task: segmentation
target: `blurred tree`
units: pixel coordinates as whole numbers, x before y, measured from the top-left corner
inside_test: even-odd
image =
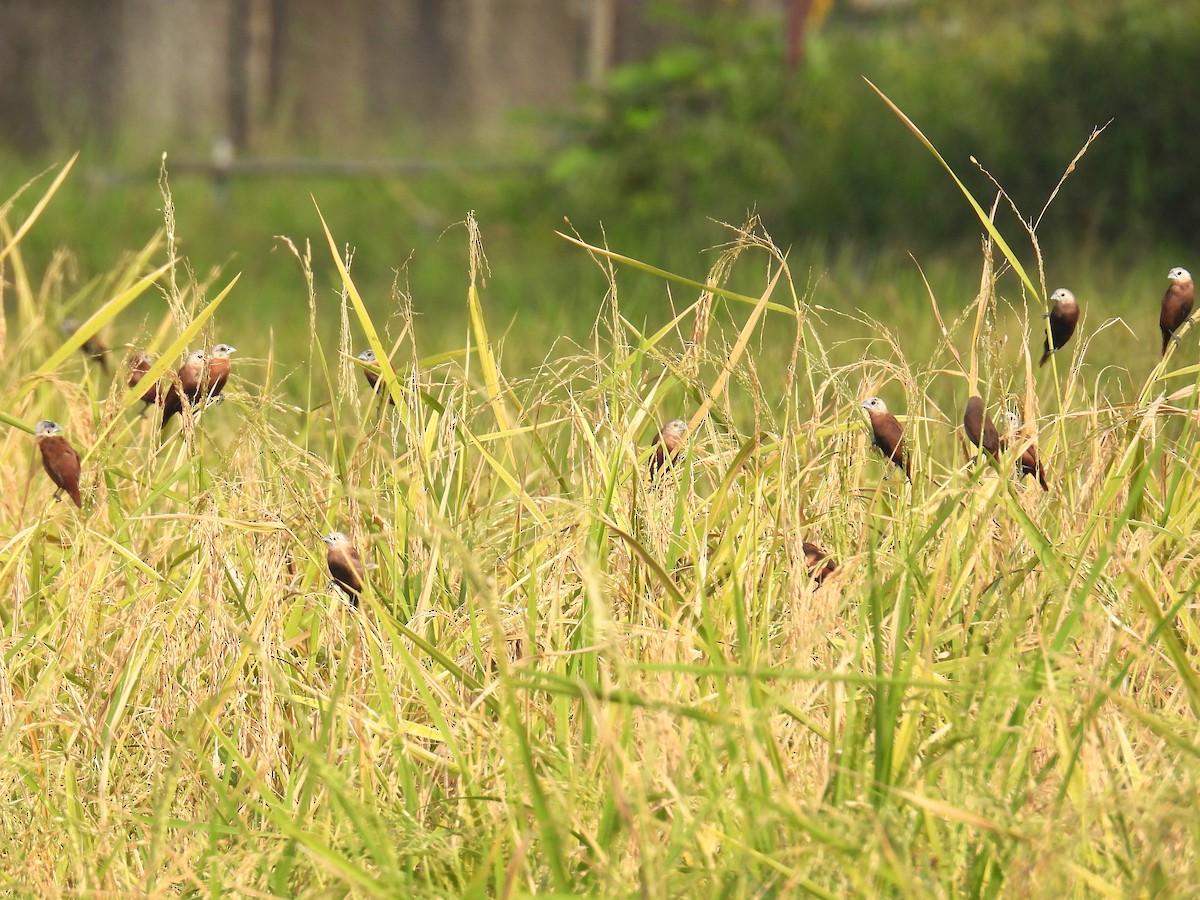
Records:
[[[1200,42],[1200,0],[1183,0],[1166,8],[1154,0],[1100,0],[1086,8],[1028,1],[978,7],[939,0],[892,5],[872,20],[851,3],[789,5],[790,15],[828,13],[829,26],[809,33],[806,65],[788,70],[795,18],[746,16],[752,0],[728,0],[699,15],[665,3],[680,39],[643,64],[621,67],[568,124],[571,140],[556,156],[548,174],[575,215],[601,217],[611,230],[677,220],[695,213],[727,220],[755,207],[778,233],[869,240],[894,234],[907,243],[974,238],[978,227],[939,167],[861,81],[865,75],[882,88],[916,121],[978,195],[986,198],[994,188],[969,160],[979,158],[1028,214],[1035,216],[1094,126],[1115,119],[1056,200],[1043,230],[1077,239],[1137,231],[1181,239],[1200,225],[1200,192],[1189,148],[1200,139],[1200,111],[1190,99],[1194,49]]]

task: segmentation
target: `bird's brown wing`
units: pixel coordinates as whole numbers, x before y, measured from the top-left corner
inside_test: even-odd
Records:
[[[189,359],[179,370],[177,375],[179,391],[193,405],[198,402],[202,388],[203,363]]]
[[[1029,475],[1035,478],[1045,492],[1050,490],[1045,474],[1043,466],[1041,465],[1036,445],[1032,444],[1023,452],[1018,464],[1022,475]]]
[[[1164,355],[1172,335],[1181,327],[1191,313],[1194,302],[1194,287],[1190,284],[1172,284],[1164,295],[1160,313],[1160,329],[1162,336],[1162,351]]]
[[[42,438],[39,443],[44,469],[55,484],[69,494],[77,507],[82,508],[81,494],[79,484],[81,473],[81,457],[73,447],[61,434]]]
[[[331,547],[327,555],[327,563],[329,571],[335,582],[349,595],[352,607],[358,607],[358,595],[362,593],[363,584],[362,580],[363,564],[356,548]]]
[[[1049,319],[1051,337],[1044,340],[1044,352],[1038,366],[1044,365],[1053,351],[1063,348],[1073,335],[1077,325],[1079,314],[1078,306],[1069,306],[1065,308],[1061,305],[1056,303],[1050,314]]]
[[[152,366],[151,362],[143,356],[130,363],[127,382],[129,388],[133,388],[141,384],[146,374]],[[159,386],[156,381],[146,389],[141,398],[146,405],[151,405],[157,403],[159,392]]]
[[[352,546],[348,548],[347,552],[354,569],[358,576],[360,585],[363,576],[365,575],[365,567],[359,551],[356,547]]]
[[[173,381],[165,391],[159,393],[163,406],[162,427],[165,427],[171,418],[182,411],[183,404],[181,388],[178,382]]]
[[[221,357],[213,358],[209,363],[205,388],[200,392],[212,398],[219,396],[228,381],[231,369],[231,364],[228,358]]]
[[[999,436],[996,426],[989,416],[984,415],[983,442],[983,448],[995,458],[1004,450],[1005,443]]]
[[[812,578],[819,584],[836,572],[837,566],[828,553],[818,546],[805,540],[802,544],[805,555],[807,568]]]
[[[996,428],[990,417],[985,414],[982,398],[976,395],[969,398],[963,420],[964,429],[971,442],[976,446],[980,446],[993,457],[997,457],[1001,451],[1003,445]]]
[[[387,386],[386,382],[383,381],[379,372],[368,368],[363,368],[364,376],[370,386],[375,390],[377,394],[386,394],[389,404],[395,406],[395,400]]]
[[[911,481],[910,467],[905,450],[903,428],[893,414],[887,413],[871,412],[871,420],[874,442],[886,458],[896,464],[905,474]]]
[[[1066,309],[1057,308],[1051,312],[1050,321],[1051,334],[1053,338],[1054,349],[1061,349],[1072,337],[1078,322],[1079,312],[1078,307],[1070,307]]]
[[[963,418],[963,425],[965,433],[972,444],[979,447],[981,439],[983,426],[983,406],[982,399],[977,396],[972,396],[968,400]]]
[[[165,393],[162,426],[166,426],[172,416],[182,412],[184,398],[193,406],[199,402],[203,388],[202,381],[204,373],[203,363],[190,359],[179,368],[175,379]]]

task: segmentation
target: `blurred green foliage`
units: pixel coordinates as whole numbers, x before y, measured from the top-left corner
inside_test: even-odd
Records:
[[[940,300],[952,311],[973,297],[978,285],[978,221],[938,164],[862,81],[867,76],[915,120],[981,201],[993,187],[969,159],[973,154],[1005,186],[1026,217],[1036,216],[1094,126],[1115,119],[1068,180],[1040,228],[1051,282],[1105,301],[1105,315],[1126,314],[1153,336],[1164,275],[1174,265],[1196,266],[1185,243],[1200,216],[1190,153],[1200,129],[1189,97],[1191,49],[1200,37],[1200,0],[1161,5],[1146,0],[968,5],[929,1],[880,18],[854,17],[844,8],[810,40],[803,68],[787,70],[779,21],[718,15],[677,20],[679,39],[645,64],[620,69],[568,119],[546,166],[487,165],[478,147],[394,144],[392,153],[464,161],[417,177],[253,176],[218,184],[169,158],[181,255],[202,281],[215,269],[242,274],[235,299],[221,310],[221,326],[261,357],[272,344],[285,365],[295,364],[307,338],[307,293],[300,267],[277,236],[314,240],[318,327],[330,347],[337,335],[339,281],[322,246],[314,199],[339,242],[354,249],[354,278],[377,320],[394,323],[411,300],[422,354],[459,347],[466,325],[466,231],[458,225],[472,208],[478,214],[490,263],[483,292],[491,330],[504,343],[509,371],[527,369],[588,338],[609,283],[596,263],[553,233],[575,227],[585,239],[701,281],[731,233],[710,220],[741,223],[752,207],[789,258],[799,284],[834,315],[886,308],[889,325],[913,334],[929,320],[926,288],[907,254],[914,251]],[[72,260],[63,297],[146,241],[164,223],[156,160],[120,158],[86,146],[78,166],[21,248],[29,265],[39,271],[65,246]],[[670,318],[680,297],[653,277],[622,272],[620,307],[634,324],[652,330]],[[10,196],[40,164],[0,155],[0,199]],[[1003,203],[1000,227],[1032,271],[1029,246]],[[762,289],[760,267],[740,265],[729,287],[750,294]],[[494,160],[546,160],[541,145],[490,149]],[[141,307],[127,311],[113,338],[133,340],[146,316]],[[866,338],[866,331],[831,317],[834,334]],[[1117,361],[1129,352],[1115,329],[1104,340]],[[18,223],[38,194],[19,199],[8,218]],[[96,298],[84,296],[61,316],[86,312]]]
[[[1108,236],[1141,237],[1186,246],[1200,224],[1200,187],[1193,149],[1200,143],[1200,111],[1191,94],[1196,77],[1195,56],[1200,40],[1200,4],[1191,1],[1171,4],[1142,2],[1114,4],[1093,20],[1075,21],[1048,32],[1032,49],[1022,76],[1002,86],[999,96],[1011,141],[1003,148],[1016,177],[1050,185],[1081,136],[1092,127],[1113,120],[1079,167],[1086,189],[1068,192],[1053,211],[1058,220]]]
[[[788,178],[791,165],[793,134],[775,108],[785,84],[771,24],[756,20],[730,31],[717,27],[718,20],[695,19],[690,42],[671,45],[647,62],[615,70],[603,95],[595,99],[575,122],[574,140],[560,152],[550,171],[552,181],[603,215],[616,212],[635,220],[658,221],[690,212],[713,213],[729,205],[732,190],[757,195]]]
[[[1094,127],[1113,120],[1057,199],[1044,228],[1062,241],[1101,240],[1118,235],[1181,240],[1200,224],[1200,190],[1188,150],[1200,139],[1200,111],[1190,102],[1194,49],[1200,42],[1200,3],[1130,1],[1086,4],[920,4],[869,20],[845,13],[810,38],[805,64],[797,71],[787,70],[781,22],[720,13],[687,19],[682,39],[645,63],[623,67],[566,123],[569,137],[549,168],[550,183],[564,192],[577,215],[603,218],[610,229],[638,229],[705,215],[735,221],[755,207],[778,238],[789,240],[898,240],[907,246],[928,247],[978,233],[969,212],[943,173],[865,84],[869,77],[919,125],[977,196],[994,191],[972,156],[1004,186],[1026,218],[1035,217]]]

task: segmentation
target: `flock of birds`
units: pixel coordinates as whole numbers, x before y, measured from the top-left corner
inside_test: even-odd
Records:
[[[144,412],[153,406],[160,408],[163,429],[175,415],[196,409],[218,398],[230,377],[233,346],[218,344],[209,352],[200,349],[190,354],[165,386],[154,382],[143,394]],[[1045,492],[1051,490],[1032,439],[1020,437],[1020,423],[1015,413],[1007,412],[1007,437],[1002,437],[977,394],[968,398],[962,426],[969,441],[997,463],[1008,448],[1008,440],[1017,437],[1022,448],[1016,463],[1020,474],[1034,477]],[[35,436],[46,474],[81,509],[83,505],[80,489],[81,458],[56,422],[42,419],[35,427]],[[861,404],[869,419],[874,446],[912,482],[912,469],[902,426],[880,397],[872,397]],[[327,547],[327,567],[334,582],[346,595],[355,609],[364,586],[365,568],[359,551],[343,532],[334,531],[322,537]],[[1178,331],[1191,315],[1194,302],[1193,278],[1185,268],[1175,267],[1167,274],[1170,284],[1162,300],[1159,322],[1164,356],[1171,341],[1179,341]],[[1080,313],[1079,304],[1070,290],[1061,287],[1052,294],[1049,327],[1039,367],[1066,345],[1075,332]],[[655,435],[649,460],[650,477],[654,480],[673,463],[686,443],[688,424],[681,418],[668,421]],[[836,562],[821,547],[806,541],[802,543],[808,571],[819,584],[837,570]],[[144,351],[134,350],[127,363],[127,384],[137,388],[155,359]],[[368,385],[379,394],[383,389],[375,353],[368,349],[359,355]],[[108,373],[107,348],[95,335],[83,343],[81,349]],[[64,330],[73,334],[77,326],[70,318],[63,323]]]
[[[963,430],[968,440],[998,464],[1011,443],[1021,448],[1015,464],[1019,475],[1034,477],[1045,492],[1051,489],[1033,439],[1022,435],[1020,419],[1012,409],[1006,412],[1006,433],[1003,437],[986,411],[982,396],[973,395],[968,398],[963,418]],[[911,460],[906,448],[903,427],[881,398],[872,396],[860,405],[869,418],[873,445],[902,472],[911,484],[912,478]],[[1164,356],[1170,343],[1179,340],[1178,331],[1190,317],[1194,303],[1194,286],[1191,274],[1183,267],[1174,267],[1168,274],[1169,285],[1161,303],[1159,325],[1162,338],[1161,352]],[[1066,345],[1076,330],[1080,313],[1078,301],[1070,289],[1060,288],[1051,293],[1052,306],[1047,315],[1049,328],[1039,366],[1044,366],[1051,356]],[[655,449],[650,462],[652,476],[678,453],[686,437],[687,423],[678,418],[664,425],[655,439]],[[814,543],[803,541],[807,569],[819,584],[837,570],[837,564],[827,552]]]
[[[159,381],[150,385],[142,395],[143,413],[153,406],[161,408],[161,427],[165,428],[172,418],[186,409],[190,412],[220,397],[231,374],[231,356],[237,349],[224,343],[214,346],[211,352],[194,351],[165,385]],[[52,420],[41,420],[34,430],[44,469],[53,482],[68,495],[78,508],[83,506],[80,484],[82,470],[80,454],[66,438],[60,425]],[[327,550],[327,565],[334,582],[346,593],[352,607],[357,608],[366,570],[359,552],[343,532],[334,531],[323,537]],[[154,362],[154,356],[136,349],[127,361],[127,383],[130,388],[138,387]],[[81,345],[82,351],[96,361],[104,372],[109,372],[108,347],[94,335]],[[366,369],[368,382],[375,388],[379,377],[378,372]],[[63,324],[64,331],[74,333],[77,323],[68,319]],[[367,351],[359,358],[374,363],[374,353]]]

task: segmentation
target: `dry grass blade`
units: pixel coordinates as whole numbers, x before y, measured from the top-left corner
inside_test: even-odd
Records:
[[[391,364],[387,351],[379,336],[376,328],[357,288],[354,283],[338,250],[331,232],[318,207],[317,212],[333,258],[345,290],[351,301],[360,326],[363,330],[369,347],[375,354],[384,381],[397,408],[402,410],[406,409],[406,403],[395,371]]]
[[[684,277],[630,257],[615,253],[605,248],[601,248],[560,232],[555,232],[563,239],[592,253],[629,267],[681,284],[733,301],[758,306],[760,299],[730,291],[726,289]],[[780,304],[771,303],[766,307],[770,310],[796,316],[796,309]]]
[[[475,339],[477,357],[483,372],[488,402],[492,409],[500,428],[507,433],[512,427],[505,401],[507,392],[502,391],[498,367],[488,335],[478,288],[482,270],[486,265],[478,224],[472,212],[466,220],[470,251],[470,280],[468,288],[468,308],[472,331]],[[507,448],[511,457],[511,445]]]
[[[782,265],[776,272],[748,318],[728,356],[722,369],[700,407],[693,415],[689,423],[689,432],[694,434],[724,390],[730,376],[740,359],[752,336],[762,314],[769,304],[769,300],[784,270]]]
[[[59,172],[22,223],[8,239],[4,247],[0,251],[0,263],[4,262],[34,225],[68,176],[79,156],[79,152],[75,152]],[[7,210],[8,204],[6,203],[3,211],[0,211],[0,219],[4,218],[2,213]]]
[[[863,78],[867,83],[930,152],[946,170],[965,197],[990,237],[995,242],[1032,297],[1041,297],[1039,292],[1025,271],[1020,262],[996,227],[991,216],[987,214],[934,146],[911,120],[877,87],[869,79]]]
[[[91,316],[79,326],[63,344],[35,370],[34,375],[45,375],[58,369],[66,359],[76,352],[101,329],[108,325],[128,306],[161,278],[169,269],[173,263],[168,262],[106,302]]]

